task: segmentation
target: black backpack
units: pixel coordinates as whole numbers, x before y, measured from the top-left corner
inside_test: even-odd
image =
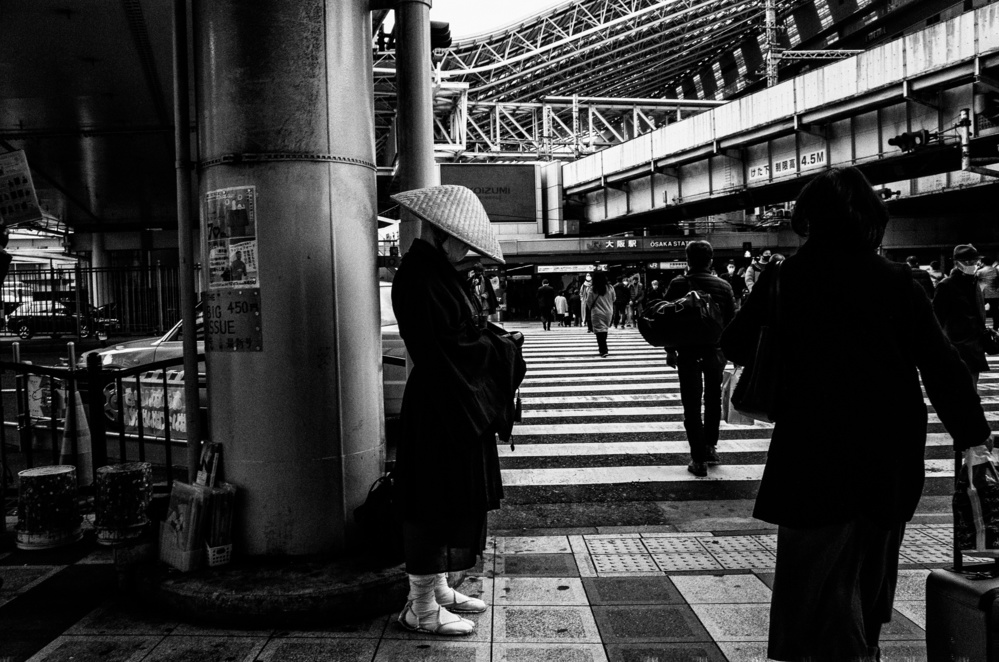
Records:
[[[724,325],[723,317],[718,303],[713,300],[711,295],[700,290],[692,289],[681,298],[671,301],[658,301],[645,307],[638,320],[638,328],[644,339],[653,346],[671,349],[705,346],[716,346],[719,342]],[[687,277],[688,287],[691,281]]]

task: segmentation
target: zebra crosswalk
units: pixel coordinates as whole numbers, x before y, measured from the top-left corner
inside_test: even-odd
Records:
[[[503,444],[499,450],[506,500],[510,504],[547,504],[568,502],[655,501],[682,499],[746,499],[754,497],[761,478],[773,426],[759,421],[746,426],[722,422],[718,450],[723,463],[711,469],[707,478],[696,478],[685,470],[690,456],[684,430],[677,371],[667,366],[664,351],[647,345],[635,329],[611,329],[608,340],[610,355],[605,359],[598,356],[595,337],[583,328],[555,328],[545,333],[538,324],[508,323],[507,328],[525,333],[524,356],[529,368],[521,389],[524,417],[514,430],[515,449]],[[946,496],[952,489],[951,439],[930,407],[925,494]],[[980,391],[989,422],[999,421],[999,373],[982,373]],[[841,426],[844,435],[850,434],[852,421],[844,419],[821,423]]]

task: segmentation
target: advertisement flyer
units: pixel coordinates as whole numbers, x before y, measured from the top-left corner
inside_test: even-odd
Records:
[[[208,270],[208,285],[210,290],[250,288],[259,286],[257,239],[256,196],[255,186],[245,186],[209,191],[206,195],[204,212],[205,226],[206,257]]]
[[[31,175],[24,150],[19,150],[11,152],[0,154],[0,218],[7,226],[11,226],[41,219],[42,215],[35,189],[32,182]]]

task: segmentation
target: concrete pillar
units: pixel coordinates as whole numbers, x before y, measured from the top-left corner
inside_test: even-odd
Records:
[[[430,16],[431,0],[399,0],[396,5],[397,65],[398,108],[395,133],[398,147],[400,190],[404,191],[438,185],[434,156],[430,29]],[[400,226],[400,254],[405,254],[414,239],[422,236],[422,223],[408,212],[403,212]]]
[[[255,186],[262,351],[207,352],[212,440],[223,442],[225,476],[242,490],[234,526],[237,548],[253,555],[293,555],[339,553],[349,541],[351,515],[381,471],[383,459],[380,340],[376,268],[376,200],[370,16],[366,0],[194,0],[202,176],[200,206],[205,214],[205,192],[231,187]]]
[[[105,243],[105,236],[102,232],[96,231],[91,234],[91,274],[89,286],[89,295],[90,303],[95,306],[101,306],[108,303],[108,276],[100,271],[108,266],[108,258]]]

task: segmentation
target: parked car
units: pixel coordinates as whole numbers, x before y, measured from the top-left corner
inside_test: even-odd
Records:
[[[78,329],[81,337],[88,337],[95,331],[89,315],[78,316],[68,304],[57,301],[30,301],[22,303],[7,316],[6,327],[9,331],[15,333],[22,339],[28,339],[37,334],[44,334],[56,337],[63,334],[77,334]]]
[[[381,283],[380,289],[384,400],[386,417],[397,417],[401,409],[402,396],[406,381],[405,350],[391,306],[391,283]],[[89,354],[96,354],[101,357],[102,367],[125,369],[149,363],[183,356],[182,322],[178,322],[163,336],[116,343],[112,346],[82,353],[79,358],[78,367],[85,367]],[[109,422],[113,424],[117,422],[118,399],[114,382],[104,388],[105,413]],[[205,351],[203,317],[199,310],[197,318],[197,345],[199,354]],[[207,408],[207,398],[204,391],[206,367],[203,361],[199,366],[202,391],[202,407]]]
[[[114,301],[97,307],[92,307],[91,314],[94,328],[98,334],[109,335],[121,332],[123,327],[122,323],[117,313],[117,305]]]

